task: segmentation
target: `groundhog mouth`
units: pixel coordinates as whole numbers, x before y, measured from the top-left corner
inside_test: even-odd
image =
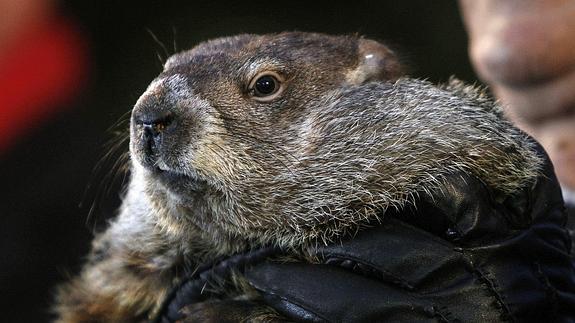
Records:
[[[190,174],[172,170],[168,169],[164,169],[157,166],[150,170],[150,175],[167,189],[172,192],[177,193],[183,193],[182,189],[183,190],[187,191],[191,190],[196,191],[203,187],[205,187],[206,181],[202,179],[196,174]]]
[[[159,167],[155,167],[152,171],[153,175],[163,181],[169,182],[178,181],[192,181],[195,179],[194,178],[183,173],[166,169],[163,169]]]

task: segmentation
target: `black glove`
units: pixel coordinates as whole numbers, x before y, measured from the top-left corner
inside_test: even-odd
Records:
[[[266,302],[288,318],[299,321],[361,322],[386,321],[439,321],[488,322],[508,320],[515,321],[575,321],[575,277],[569,256],[570,240],[564,228],[565,216],[561,195],[551,167],[548,162],[545,169],[535,186],[505,200],[501,199],[481,182],[473,177],[452,176],[449,180],[450,186],[441,193],[418,202],[415,207],[392,218],[385,218],[382,225],[362,232],[352,239],[336,245],[318,248],[317,253],[323,264],[289,263],[261,263],[248,270],[246,274],[252,285],[262,293]]]

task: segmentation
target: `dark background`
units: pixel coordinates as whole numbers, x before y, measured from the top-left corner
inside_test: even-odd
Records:
[[[115,142],[113,133],[126,131],[129,109],[161,68],[158,54],[165,60],[166,52],[153,38],[148,30],[164,43],[168,53],[189,48],[202,40],[240,33],[265,33],[289,30],[314,31],[334,34],[357,33],[386,42],[399,50],[410,65],[411,75],[444,82],[451,74],[473,83],[476,79],[467,60],[466,37],[455,1],[352,1],[348,2],[320,1],[309,2],[271,1],[260,2],[240,1],[119,1],[77,0],[60,2],[60,12],[74,21],[87,41],[91,63],[90,81],[79,100],[35,129],[0,157],[0,290],[2,322],[40,322],[49,320],[49,307],[54,286],[79,270],[82,258],[88,251],[93,232],[104,226],[107,219],[115,214],[125,174],[113,167],[127,149],[126,142],[113,151],[106,143]]]

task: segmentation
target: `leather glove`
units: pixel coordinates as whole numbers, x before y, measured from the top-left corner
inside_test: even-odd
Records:
[[[417,202],[415,207],[382,221],[383,225],[361,232],[354,238],[335,245],[318,248],[316,252],[321,264],[264,262],[247,270],[246,274],[251,284],[263,294],[266,302],[288,318],[298,321],[363,322],[384,321],[457,321],[472,322],[515,321],[575,321],[575,285],[573,268],[569,257],[570,241],[565,229],[565,214],[559,189],[549,161],[535,185],[503,200],[476,178],[469,176],[453,176],[447,179],[448,184],[446,190]]]

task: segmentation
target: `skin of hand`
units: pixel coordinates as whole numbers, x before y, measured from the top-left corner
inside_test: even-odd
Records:
[[[505,105],[508,116],[524,130],[536,138],[545,148],[553,161],[556,173],[562,185],[569,190],[575,190],[575,1],[569,0],[458,0],[469,37],[469,51],[472,62],[480,78],[490,86],[493,92]]]

